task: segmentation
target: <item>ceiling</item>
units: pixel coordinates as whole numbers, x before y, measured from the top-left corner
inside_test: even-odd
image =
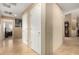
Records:
[[[31,4],[29,3],[0,3],[0,15],[3,16],[7,16],[12,17],[21,18],[21,15],[23,11],[27,8],[29,8],[27,7]]]
[[[76,15],[76,13],[79,14],[79,9],[78,11],[79,7],[79,3],[58,3],[61,8],[62,8],[64,13],[75,13]],[[71,12],[71,11],[72,11],[73,12]]]
[[[12,17],[21,18],[21,15],[23,11],[27,8],[28,8],[28,6],[32,3],[0,3],[0,15],[3,16],[7,16]],[[59,5],[63,10],[63,11],[65,14],[69,12],[70,14],[71,12],[72,10],[73,12],[74,10],[74,12],[71,13],[73,13],[77,15],[79,15],[79,10],[78,10],[75,9],[79,9],[79,3],[58,3]],[[76,10],[75,12],[74,9],[75,10]]]

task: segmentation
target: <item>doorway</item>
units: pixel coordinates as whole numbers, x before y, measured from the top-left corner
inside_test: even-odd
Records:
[[[14,30],[13,32],[14,26],[14,21],[13,20],[9,20],[5,19],[3,20],[2,21],[2,29],[3,35],[3,39],[9,39],[9,38],[13,39],[13,38],[14,34],[13,36]]]

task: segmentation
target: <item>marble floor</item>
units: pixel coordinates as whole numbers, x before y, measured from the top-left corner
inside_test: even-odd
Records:
[[[11,39],[7,39],[3,40],[0,40],[0,55],[36,55],[38,53],[35,53],[32,49],[27,46],[26,47],[26,43],[25,45],[21,40],[22,39],[13,39],[15,40]]]
[[[62,46],[55,51],[53,51],[53,54],[56,55],[79,55],[79,37],[68,37],[70,38],[65,38]]]

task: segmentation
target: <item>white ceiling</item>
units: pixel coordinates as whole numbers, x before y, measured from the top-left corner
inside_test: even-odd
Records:
[[[16,16],[16,18],[21,18],[21,14],[31,3],[0,3],[0,15],[2,15],[2,16],[11,16],[11,17],[15,17]],[[79,9],[79,3],[58,3],[63,10],[64,13],[68,13],[68,12],[71,13],[71,11],[76,10],[76,11],[73,12],[72,13],[74,13],[74,14],[79,15],[79,10],[78,9]],[[12,14],[9,14],[7,12],[12,13]],[[8,11],[6,12],[6,11]],[[77,10],[76,9],[77,9]]]
[[[31,4],[29,3],[0,3],[0,15],[3,16],[8,16],[12,17],[21,18],[21,13]]]
[[[64,12],[68,12],[79,8],[79,3],[59,3],[60,7],[62,8]]]
[[[74,15],[79,16],[79,3],[59,3],[59,6],[62,8],[65,15],[71,13]]]

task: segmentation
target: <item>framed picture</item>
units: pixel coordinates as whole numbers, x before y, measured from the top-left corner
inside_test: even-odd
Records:
[[[22,20],[20,19],[15,19],[15,27],[22,27]]]

